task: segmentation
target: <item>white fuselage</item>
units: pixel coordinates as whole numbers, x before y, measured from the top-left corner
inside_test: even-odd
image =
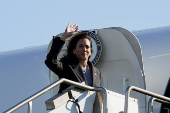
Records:
[[[0,112],[3,112],[16,104],[40,90],[50,84],[49,77],[49,69],[45,66],[44,61],[46,58],[48,44],[43,46],[30,48],[0,53],[0,90],[1,88],[0,95]],[[146,84],[146,90],[162,95],[164,95],[167,83],[169,79],[170,69],[169,70],[170,64],[170,50],[169,52],[170,44],[169,45],[170,37],[170,27],[163,27],[165,28],[152,29],[137,31],[132,32],[138,39],[142,49],[143,60],[145,76]],[[46,109],[45,104],[45,100],[49,99],[51,96],[50,92],[47,92],[46,94],[36,99],[33,103],[33,112],[38,113],[43,113]],[[158,103],[154,103],[155,113],[159,113],[160,104]],[[16,111],[16,113],[25,112],[27,111],[27,106],[24,107]]]

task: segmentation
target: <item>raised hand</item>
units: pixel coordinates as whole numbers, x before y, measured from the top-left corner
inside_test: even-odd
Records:
[[[72,36],[73,35],[78,31],[78,27],[80,27],[76,24],[72,24],[71,26],[69,21],[67,28],[66,26],[66,28],[64,33],[62,37],[61,36],[61,40],[66,41],[68,37]]]

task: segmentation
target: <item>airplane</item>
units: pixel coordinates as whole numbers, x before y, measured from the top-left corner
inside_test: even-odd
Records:
[[[170,26],[165,27],[157,28],[142,30],[137,30],[131,32],[123,28],[117,27],[102,29],[83,30],[85,32],[94,33],[98,35],[101,41],[102,45],[102,52],[100,58],[96,59],[99,61],[94,61],[97,67],[101,70],[103,78],[103,85],[107,89],[124,95],[124,91],[128,85],[133,85],[137,86],[160,95],[164,95],[168,91],[169,77],[170,70],[167,68],[170,67],[169,58],[170,53],[169,50],[170,46],[169,42],[170,38]],[[44,61],[49,50],[50,44],[48,45],[42,45],[42,46],[26,48],[18,50],[4,52],[0,53],[0,75],[1,73],[0,86],[1,91],[0,94],[0,113],[5,111],[19,102],[30,96],[40,90],[52,83],[59,78],[55,75],[45,66]],[[47,113],[45,102],[47,100],[53,96],[57,93],[57,88],[52,90],[39,97],[33,101],[33,113]],[[139,99],[138,102],[143,107],[139,108],[139,113],[147,111],[147,105],[146,103],[150,97],[146,97],[141,95],[134,96],[137,94],[132,93],[132,97],[133,96]],[[154,113],[159,113],[161,108],[161,104],[157,102],[154,102]],[[14,112],[19,113],[27,112],[28,104]],[[139,77],[133,76],[123,77],[125,73],[129,74],[139,74]],[[124,39],[119,38],[125,36],[134,37],[135,41],[129,37],[128,41]],[[110,74],[106,73],[106,70],[113,70],[109,73],[114,73],[114,76],[110,76]],[[112,64],[108,61],[112,59],[115,64]],[[134,71],[136,73],[131,73],[129,70],[133,71],[134,69],[139,71]],[[128,56],[129,60],[125,60],[124,56]],[[122,75],[116,75],[116,73],[122,73]],[[123,60],[119,61],[120,55]],[[128,53],[127,51],[135,51],[134,53],[132,52]],[[114,43],[108,46],[107,43]],[[108,38],[112,35],[112,39]],[[109,56],[115,57],[111,59]],[[94,60],[95,55],[91,60]],[[144,100],[140,103],[139,100]],[[139,43],[138,47],[135,45]],[[97,49],[98,45],[97,47],[93,49]],[[105,37],[105,39],[101,37]],[[121,82],[119,86],[120,80]],[[121,86],[118,88],[116,87]]]

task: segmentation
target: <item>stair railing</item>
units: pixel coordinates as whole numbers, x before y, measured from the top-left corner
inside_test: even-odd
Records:
[[[143,89],[133,86],[129,86],[126,88],[125,95],[125,100],[124,113],[128,113],[128,107],[129,103],[130,91],[132,90],[140,93],[154,97],[163,101],[167,101],[170,102],[170,98],[160,95],[159,95],[155,93],[153,93],[149,91]]]
[[[58,80],[44,88],[31,96],[17,104],[4,112],[2,113],[11,113],[15,111],[21,107],[28,103],[28,113],[32,113],[32,101],[38,97],[42,95],[50,90],[55,87],[62,83],[64,83],[75,86],[75,87],[79,87],[79,88],[91,91],[97,91],[95,92],[102,91],[103,93],[103,113],[107,113],[108,109],[107,111],[107,92],[105,88],[101,87],[92,87],[85,85],[82,84],[77,82],[72,81],[67,79],[62,78]]]
[[[148,102],[148,113],[153,113],[153,102],[156,101],[160,103],[169,104],[170,106],[170,102],[165,101],[152,97],[151,97]]]

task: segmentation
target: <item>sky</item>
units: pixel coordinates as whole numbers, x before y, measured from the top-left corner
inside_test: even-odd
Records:
[[[161,27],[170,26],[170,14],[169,16],[170,6],[169,8],[170,1],[166,0],[106,0],[0,0],[0,53],[2,52],[15,50],[32,47],[35,47],[49,44],[53,36],[63,32],[70,21],[72,25],[76,23],[79,25],[79,30],[99,29],[103,28],[114,27],[122,27],[131,31],[138,30]]]

